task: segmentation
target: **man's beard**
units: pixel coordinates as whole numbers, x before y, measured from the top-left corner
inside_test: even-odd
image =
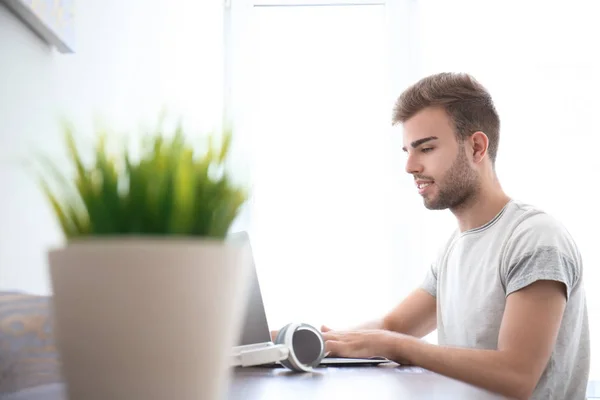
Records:
[[[464,149],[460,148],[457,157],[450,168],[441,180],[436,181],[438,188],[437,196],[430,199],[424,198],[424,204],[429,210],[457,209],[463,206],[476,197],[479,190],[479,181],[476,172],[470,168]]]

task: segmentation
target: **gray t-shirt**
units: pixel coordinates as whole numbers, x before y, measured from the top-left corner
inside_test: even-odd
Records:
[[[532,206],[511,200],[496,217],[484,226],[463,232],[455,231],[428,272],[422,287],[436,298],[438,341],[439,345],[485,349],[496,349],[507,295],[539,280],[558,280],[566,285],[567,303],[553,353],[531,399],[558,400],[584,400],[588,381],[590,358],[590,343],[586,302],[582,277],[583,273],[581,257],[575,243],[565,228],[548,214]]]

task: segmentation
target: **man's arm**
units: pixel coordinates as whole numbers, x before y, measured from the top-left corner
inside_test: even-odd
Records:
[[[508,296],[499,336],[498,350],[484,350],[443,347],[426,343],[409,337],[401,337],[396,340],[393,359],[407,359],[410,363],[452,378],[460,380],[491,391],[518,399],[528,399],[534,390],[547,364],[554,347],[560,326],[566,302],[565,284],[555,281],[544,280],[536,282]]]
[[[356,326],[351,330],[372,330],[383,329],[405,334],[421,338],[432,332],[436,327],[436,298],[423,289],[419,288],[412,292],[401,302],[387,314],[381,318],[372,320]]]
[[[382,328],[388,330],[421,338],[427,335],[436,329],[437,324],[436,303],[436,298],[423,289],[419,288],[411,293],[394,309],[382,320]]]
[[[384,329],[421,338],[432,332],[436,327],[436,298],[423,289],[419,288],[411,293],[400,303],[386,315],[381,318],[372,320],[359,325],[352,330],[360,330]],[[278,331],[270,331],[273,341],[277,335]],[[323,332],[330,328],[322,327]]]

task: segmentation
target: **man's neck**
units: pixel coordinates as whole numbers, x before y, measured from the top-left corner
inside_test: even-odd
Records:
[[[457,219],[460,232],[480,227],[491,221],[505,206],[510,201],[510,197],[506,195],[498,182],[494,181],[482,186],[478,194],[472,199],[460,207],[451,210]]]

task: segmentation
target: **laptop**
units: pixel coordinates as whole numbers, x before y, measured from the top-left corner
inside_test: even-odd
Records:
[[[260,348],[274,345],[271,336],[268,324],[261,291],[258,276],[254,262],[253,261],[250,270],[248,274],[247,303],[246,315],[238,342],[238,346],[234,347],[234,353],[239,346],[244,346],[245,349],[252,348]],[[354,365],[358,366],[375,365],[390,362],[388,359],[382,357],[364,358],[324,357],[318,366],[345,366]],[[250,248],[250,255],[253,260],[249,238],[246,232],[238,232],[228,236],[230,240],[247,242],[247,244]],[[282,365],[278,362],[273,366],[280,366]]]

